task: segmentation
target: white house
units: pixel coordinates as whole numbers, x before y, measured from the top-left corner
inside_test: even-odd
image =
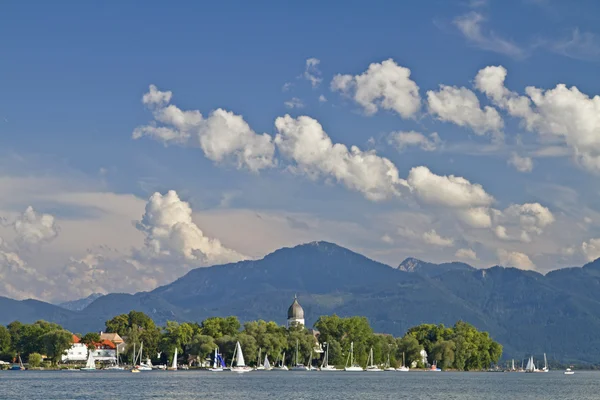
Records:
[[[73,344],[70,349],[68,349],[66,354],[61,357],[61,362],[86,361],[88,356],[88,351],[86,345],[80,342],[80,340],[77,336],[73,335]]]

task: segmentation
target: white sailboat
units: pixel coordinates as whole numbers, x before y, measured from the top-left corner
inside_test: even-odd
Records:
[[[218,348],[215,348],[215,352],[214,355],[212,368],[209,368],[209,371],[214,372],[223,372],[225,364],[221,356],[218,352]]]
[[[571,368],[567,368],[564,372],[564,375],[573,375],[574,373],[574,372]]]
[[[149,359],[144,363],[141,361],[143,356],[143,342],[141,342],[140,347],[138,360],[140,364],[135,368],[139,371],[151,371],[152,369],[152,365]]]
[[[272,370],[273,368],[270,363],[268,358],[268,354],[265,354],[265,356],[264,361],[262,366],[263,368],[263,370],[268,371]]]
[[[305,364],[299,363],[299,342],[297,339],[295,358],[295,365],[289,370],[294,371],[306,371],[310,370],[304,365]]]
[[[549,370],[548,365],[547,367],[547,362],[546,353],[544,353],[544,366],[541,371],[542,372],[548,372]]]
[[[279,364],[274,367],[275,370],[288,371],[288,368],[285,364],[285,352],[283,352]]]
[[[242,373],[248,372],[252,370],[250,367],[246,366],[241,346],[238,340],[236,343],[236,347],[234,351],[231,368],[231,372]]]
[[[103,369],[107,370],[124,370],[124,367],[120,366],[119,363],[119,356],[118,347],[117,345],[116,350],[115,364],[105,368]]]
[[[326,347],[325,354],[322,365],[321,364],[320,370],[323,371],[337,371],[336,367],[328,364],[329,352],[329,343],[326,343]]]
[[[396,368],[392,367],[390,361],[390,355],[388,352],[387,360],[386,364],[385,371],[396,371]]]
[[[376,365],[374,363],[373,347],[370,348],[369,356],[367,362],[366,371],[369,372],[379,372],[384,371]]]
[[[343,371],[354,372],[364,371],[363,368],[358,365],[354,363],[353,348],[353,342],[351,342],[350,351],[347,358],[346,365]]]
[[[169,370],[176,371],[177,369],[178,350],[178,349],[176,346],[173,359],[171,367],[167,368]]]
[[[530,357],[525,368],[525,372],[527,373],[531,373],[536,372],[538,371],[535,365],[534,361],[533,356],[530,356]]]
[[[84,371],[95,371],[96,369],[95,363],[95,359],[93,355],[93,351],[92,350],[88,350],[88,356],[86,364],[87,365],[79,370]]]
[[[257,358],[255,370],[263,370],[265,369],[263,365],[261,364],[262,348],[259,348],[259,352]]]
[[[405,354],[403,351],[402,358],[402,366],[398,368],[397,367],[397,371],[402,372],[407,372],[409,371],[409,367],[405,365]]]

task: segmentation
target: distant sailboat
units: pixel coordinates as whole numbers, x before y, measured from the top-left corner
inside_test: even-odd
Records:
[[[259,348],[258,356],[257,357],[256,366],[255,370],[264,370],[264,366],[261,363],[262,354],[262,350],[263,349]]]
[[[295,365],[289,370],[294,371],[306,371],[310,370],[304,365],[305,364],[299,363],[299,340],[297,340],[295,358]]]
[[[373,349],[371,346],[367,362],[366,371],[369,372],[379,372],[384,371],[376,365],[375,366],[374,360]]]
[[[268,358],[268,354],[265,354],[265,356],[264,361],[262,366],[263,368],[263,370],[268,371],[273,369],[273,368],[270,363]]]
[[[233,372],[239,373],[243,373],[251,371],[250,367],[246,366],[241,346],[238,340],[236,344],[232,361],[231,370]]]
[[[119,356],[118,347],[117,345],[116,350],[115,364],[105,368],[103,369],[107,370],[124,370],[124,367],[120,366],[119,365]]]
[[[223,372],[225,367],[225,364],[223,359],[219,353],[218,352],[218,348],[215,348],[215,351],[213,359],[213,363],[212,368],[209,368],[209,371],[214,372]]]
[[[329,343],[326,343],[326,347],[325,354],[322,365],[321,364],[320,370],[323,371],[337,371],[336,367],[332,365],[329,365]]]
[[[25,368],[22,362],[22,360],[20,354],[18,356],[18,361],[19,361],[18,365],[16,364],[12,365],[10,369],[11,370],[25,370]]]
[[[86,364],[87,365],[79,370],[84,371],[95,371],[96,369],[95,363],[95,359],[93,355],[93,351],[92,350],[88,350],[88,356]]]
[[[354,357],[353,353],[354,351],[353,342],[351,342],[350,351],[347,358],[346,365],[343,371],[354,372],[364,371],[363,368],[358,365],[354,363]]]
[[[177,368],[178,349],[176,346],[173,359],[171,367],[167,368],[169,370],[176,371],[177,369]]]
[[[530,357],[525,368],[525,372],[527,373],[531,373],[536,372],[538,371],[534,363],[533,356],[530,356]]]
[[[282,355],[281,359],[278,365],[277,365],[273,368],[276,370],[288,371],[288,367],[285,364],[285,352],[283,352]]]
[[[405,365],[405,354],[403,351],[402,356],[402,365],[401,367],[397,369],[397,371],[402,372],[407,372],[409,371],[409,367]]]
[[[385,368],[385,371],[396,371],[396,368],[392,367],[390,361],[390,355],[388,352],[387,360]]]
[[[541,371],[542,372],[548,372],[549,370],[547,363],[546,353],[544,353],[544,366]]]
[[[140,347],[138,360],[139,364],[136,369],[140,371],[151,371],[152,367],[151,363],[149,359],[147,359],[146,363],[142,363],[143,353],[143,342],[141,342]]]

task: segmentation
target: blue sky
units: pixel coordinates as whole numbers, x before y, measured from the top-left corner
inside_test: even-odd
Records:
[[[333,241],[392,265],[409,256],[435,261],[461,260],[482,267],[498,264],[542,271],[582,263],[600,256],[597,180],[600,150],[600,110],[598,70],[600,59],[600,4],[594,1],[522,0],[506,1],[429,1],[379,3],[351,2],[254,3],[154,2],[13,2],[0,5],[0,189],[6,194],[0,202],[0,277],[14,276],[16,262],[23,271],[0,295],[52,299],[77,297],[96,291],[142,291],[177,277],[192,267],[261,256],[277,248],[320,239]],[[239,146],[218,160],[196,141],[210,139],[213,146],[228,133],[210,128],[209,114],[220,107],[244,119],[252,133],[244,139],[233,134],[228,146]],[[174,126],[159,115],[170,105],[181,111],[198,110],[204,118],[174,141],[147,134],[133,140],[133,131],[146,126]],[[241,151],[265,132],[271,165],[255,170],[239,163]],[[306,138],[324,134],[347,150],[325,150],[316,161],[307,159],[319,145]],[[475,77],[488,66],[503,66],[507,76],[503,84],[480,83]],[[395,79],[410,69],[410,77],[400,81],[419,88],[411,95],[418,110],[400,113],[405,87]],[[151,84],[161,93],[171,93],[167,102],[141,103]],[[69,275],[67,289],[47,278],[58,273]],[[447,94],[443,110],[431,105],[428,90],[437,98]],[[530,103],[522,113],[507,105],[513,98]],[[139,275],[121,283],[106,279],[107,274]],[[350,83],[343,87],[333,85],[337,75],[349,75]],[[285,129],[276,127],[275,120],[291,115]],[[368,74],[370,64],[383,66],[378,76]],[[486,221],[475,223],[464,215],[475,212]],[[540,88],[540,99],[526,91],[526,87]],[[378,83],[366,88],[356,76]],[[374,97],[361,103],[360,89]],[[474,109],[464,112],[471,99],[478,101]],[[360,157],[352,156],[351,145],[360,148]],[[380,198],[367,194],[374,187]],[[555,90],[562,83],[569,91]],[[501,69],[488,70],[497,77]],[[385,106],[386,98],[397,106]]]

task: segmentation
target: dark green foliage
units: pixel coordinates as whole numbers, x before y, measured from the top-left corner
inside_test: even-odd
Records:
[[[31,353],[28,358],[28,361],[29,367],[36,368],[41,366],[42,364],[42,356],[38,353]]]
[[[91,332],[86,334],[80,339],[82,343],[86,344],[87,348],[90,349],[94,349],[95,347],[94,343],[99,343],[100,341],[100,334],[99,334],[95,332]]]
[[[56,329],[43,334],[39,339],[39,340],[43,346],[44,352],[49,359],[56,365],[60,360],[62,356],[73,344],[73,334],[67,331],[60,329]]]

